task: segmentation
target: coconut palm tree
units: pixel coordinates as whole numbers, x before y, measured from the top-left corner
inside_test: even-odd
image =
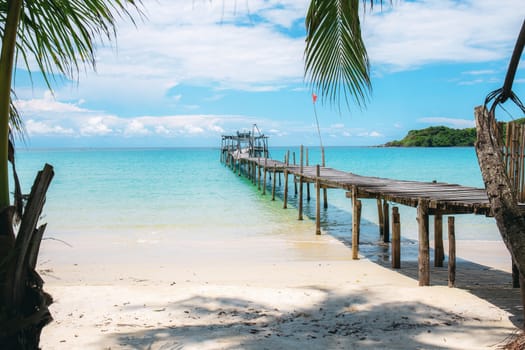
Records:
[[[11,129],[20,126],[20,120],[12,107],[12,80],[14,68],[17,64],[25,64],[29,71],[35,64],[42,73],[50,89],[53,76],[57,74],[72,79],[76,79],[80,70],[89,67],[95,67],[95,45],[98,40],[112,41],[116,35],[116,21],[120,16],[133,20],[133,13],[141,14],[140,0],[0,0],[0,38],[1,42],[0,63],[0,349],[38,349],[39,337],[42,327],[52,319],[47,309],[50,299],[41,289],[41,281],[35,271],[25,271],[28,266],[21,267],[20,260],[21,246],[30,246],[34,243],[39,245],[39,241],[20,244],[20,235],[15,235],[12,222],[14,213],[11,204],[8,176],[8,159],[14,160],[12,148],[10,153],[10,139]]]
[[[313,89],[332,103],[339,105],[343,99],[347,104],[349,96],[359,105],[364,105],[371,89],[369,74],[369,65],[366,49],[361,38],[359,16],[359,0],[311,0],[306,19],[305,75]],[[503,87],[489,94],[484,105],[492,102],[491,106],[475,108],[478,138],[476,149],[482,175],[487,191],[492,211],[501,235],[520,273],[522,298],[525,303],[525,218],[517,204],[517,200],[510,184],[500,154],[501,146],[498,142],[493,126],[495,106],[510,100],[517,104],[525,114],[525,108],[516,95],[512,91],[512,84],[525,44],[525,22],[524,20],[509,66],[508,72]],[[380,0],[363,0],[364,5],[373,7],[374,3],[383,4]]]

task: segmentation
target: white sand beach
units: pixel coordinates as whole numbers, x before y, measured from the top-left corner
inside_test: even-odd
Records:
[[[516,329],[521,316],[505,310],[502,304],[495,305],[493,296],[500,294],[507,304],[519,305],[517,290],[490,285],[477,287],[490,291],[488,297],[480,297],[466,288],[449,288],[435,279],[435,270],[431,278],[432,287],[417,287],[417,281],[401,271],[397,272],[365,259],[351,260],[350,249],[329,235],[315,236],[312,223],[305,223],[295,232],[270,236],[248,236],[244,239],[219,235],[217,239],[173,233],[169,236],[143,235],[139,233],[120,239],[106,239],[102,236],[73,237],[67,238],[72,248],[53,240],[44,240],[39,268],[46,282],[45,288],[56,299],[51,309],[55,321],[44,329],[41,345],[43,349],[353,349],[497,349]],[[500,262],[505,260],[506,251],[500,242],[483,242],[475,246],[470,242],[464,246],[458,241],[458,255],[479,258],[479,263],[489,263],[496,256]],[[472,274],[509,273],[476,265],[467,274]],[[461,262],[458,266],[458,286],[463,278]]]

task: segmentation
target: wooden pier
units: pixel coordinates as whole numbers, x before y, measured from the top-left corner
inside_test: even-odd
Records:
[[[320,221],[321,189],[324,189],[324,205],[327,206],[326,188],[346,190],[346,197],[352,199],[352,258],[358,259],[361,212],[361,198],[377,199],[380,238],[383,242],[392,244],[392,268],[400,268],[400,221],[398,207],[393,206],[391,217],[389,203],[394,203],[417,208],[418,236],[419,245],[418,260],[418,277],[420,286],[430,285],[429,216],[434,215],[434,265],[442,268],[444,259],[443,238],[443,215],[474,214],[490,216],[490,205],[484,189],[437,182],[422,182],[363,176],[319,165],[311,166],[304,162],[302,145],[299,164],[290,164],[290,152],[287,153],[283,162],[262,156],[251,156],[249,152],[241,153],[232,148],[221,151],[221,161],[226,164],[239,175],[244,174],[264,193],[266,193],[268,173],[273,176],[272,191],[272,200],[275,200],[276,186],[276,179],[280,174],[284,174],[283,208],[287,207],[289,187],[289,176],[293,177],[298,197],[298,219],[303,220],[303,184],[307,184],[308,200],[310,195],[309,184],[314,184],[316,188],[316,234],[321,234]],[[447,224],[449,243],[449,286],[455,286],[455,239],[454,216],[449,216]],[[390,238],[390,226],[392,230],[392,238]]]

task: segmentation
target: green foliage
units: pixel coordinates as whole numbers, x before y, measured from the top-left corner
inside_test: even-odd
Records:
[[[474,146],[476,139],[476,128],[454,129],[443,126],[436,126],[420,130],[410,130],[406,137],[399,141],[394,141],[386,143],[385,146],[390,147],[443,147],[466,146]]]
[[[369,75],[369,63],[367,53],[361,35],[359,16],[359,0],[311,0],[306,17],[306,28],[307,32],[305,54],[305,77],[312,87],[319,95],[333,103],[340,105],[341,97],[349,106],[348,96],[352,97],[358,106],[363,106],[367,101],[371,86]]]

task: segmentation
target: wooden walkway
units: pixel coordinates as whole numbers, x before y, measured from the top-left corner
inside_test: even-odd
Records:
[[[418,273],[419,285],[425,286],[430,284],[429,216],[434,214],[434,254],[434,265],[442,268],[444,259],[443,240],[443,226],[442,215],[467,214],[477,214],[490,216],[490,205],[484,189],[437,182],[427,182],[407,181],[384,178],[362,176],[327,167],[289,164],[289,153],[282,162],[268,158],[241,156],[229,153],[221,156],[221,160],[235,171],[248,177],[265,193],[267,185],[267,173],[273,174],[272,199],[275,199],[276,177],[280,174],[284,174],[283,207],[287,207],[289,174],[293,176],[294,182],[299,184],[298,202],[299,220],[303,218],[302,208],[303,202],[303,184],[315,184],[316,194],[316,233],[320,235],[320,215],[321,189],[323,189],[324,204],[327,208],[326,189],[331,188],[345,190],[347,197],[352,199],[352,254],[354,259],[358,259],[359,237],[361,214],[361,198],[377,198],[378,213],[381,239],[385,242],[390,242],[390,226],[392,230],[392,267],[400,268],[400,228],[398,208],[394,206],[390,215],[389,202],[405,205],[417,208],[419,248],[418,259]],[[448,217],[449,258],[449,285],[455,285],[455,245],[454,216]],[[303,158],[301,146],[301,164]]]

